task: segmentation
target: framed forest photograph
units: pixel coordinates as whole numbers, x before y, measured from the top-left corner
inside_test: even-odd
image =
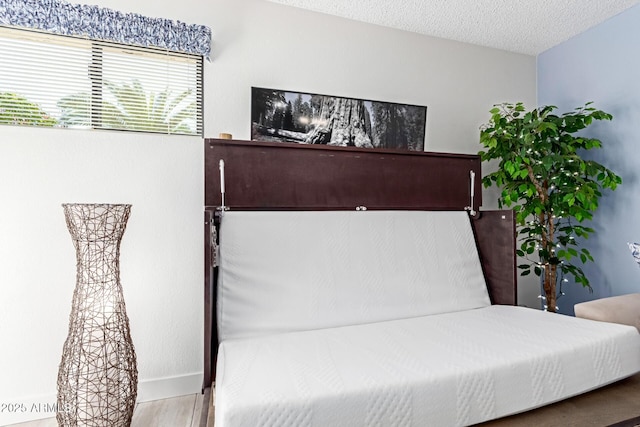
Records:
[[[363,148],[378,148],[400,150],[424,151],[426,116],[427,107],[403,104],[270,89],[252,87],[251,112],[251,139],[255,141],[284,142],[307,144],[321,144],[339,146],[353,146]]]

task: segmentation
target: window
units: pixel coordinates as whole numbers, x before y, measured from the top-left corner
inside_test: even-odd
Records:
[[[139,47],[0,26],[0,124],[16,124],[68,128],[120,130],[195,135],[203,135],[202,112],[203,108],[202,85],[203,60],[201,55],[174,52],[159,48]]]

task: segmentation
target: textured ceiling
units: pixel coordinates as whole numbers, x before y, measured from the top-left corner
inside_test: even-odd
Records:
[[[536,55],[598,24],[640,2],[640,0],[267,0],[273,2],[314,11],[427,35],[532,55]]]

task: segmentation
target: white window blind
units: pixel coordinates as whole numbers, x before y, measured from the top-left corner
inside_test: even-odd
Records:
[[[202,56],[168,51],[162,49],[138,47],[72,37],[55,35],[29,30],[0,27],[0,124],[11,124],[75,128],[120,130],[195,135],[203,135],[202,112]]]

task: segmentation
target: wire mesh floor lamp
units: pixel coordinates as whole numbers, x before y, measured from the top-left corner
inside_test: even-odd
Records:
[[[120,244],[130,213],[131,205],[121,204],[62,204],[66,221],[76,251],[77,271],[68,331],[58,372],[57,421],[60,426],[116,427],[130,425],[137,395],[137,372],[135,351],[131,338],[128,318],[121,286],[119,264]]]

